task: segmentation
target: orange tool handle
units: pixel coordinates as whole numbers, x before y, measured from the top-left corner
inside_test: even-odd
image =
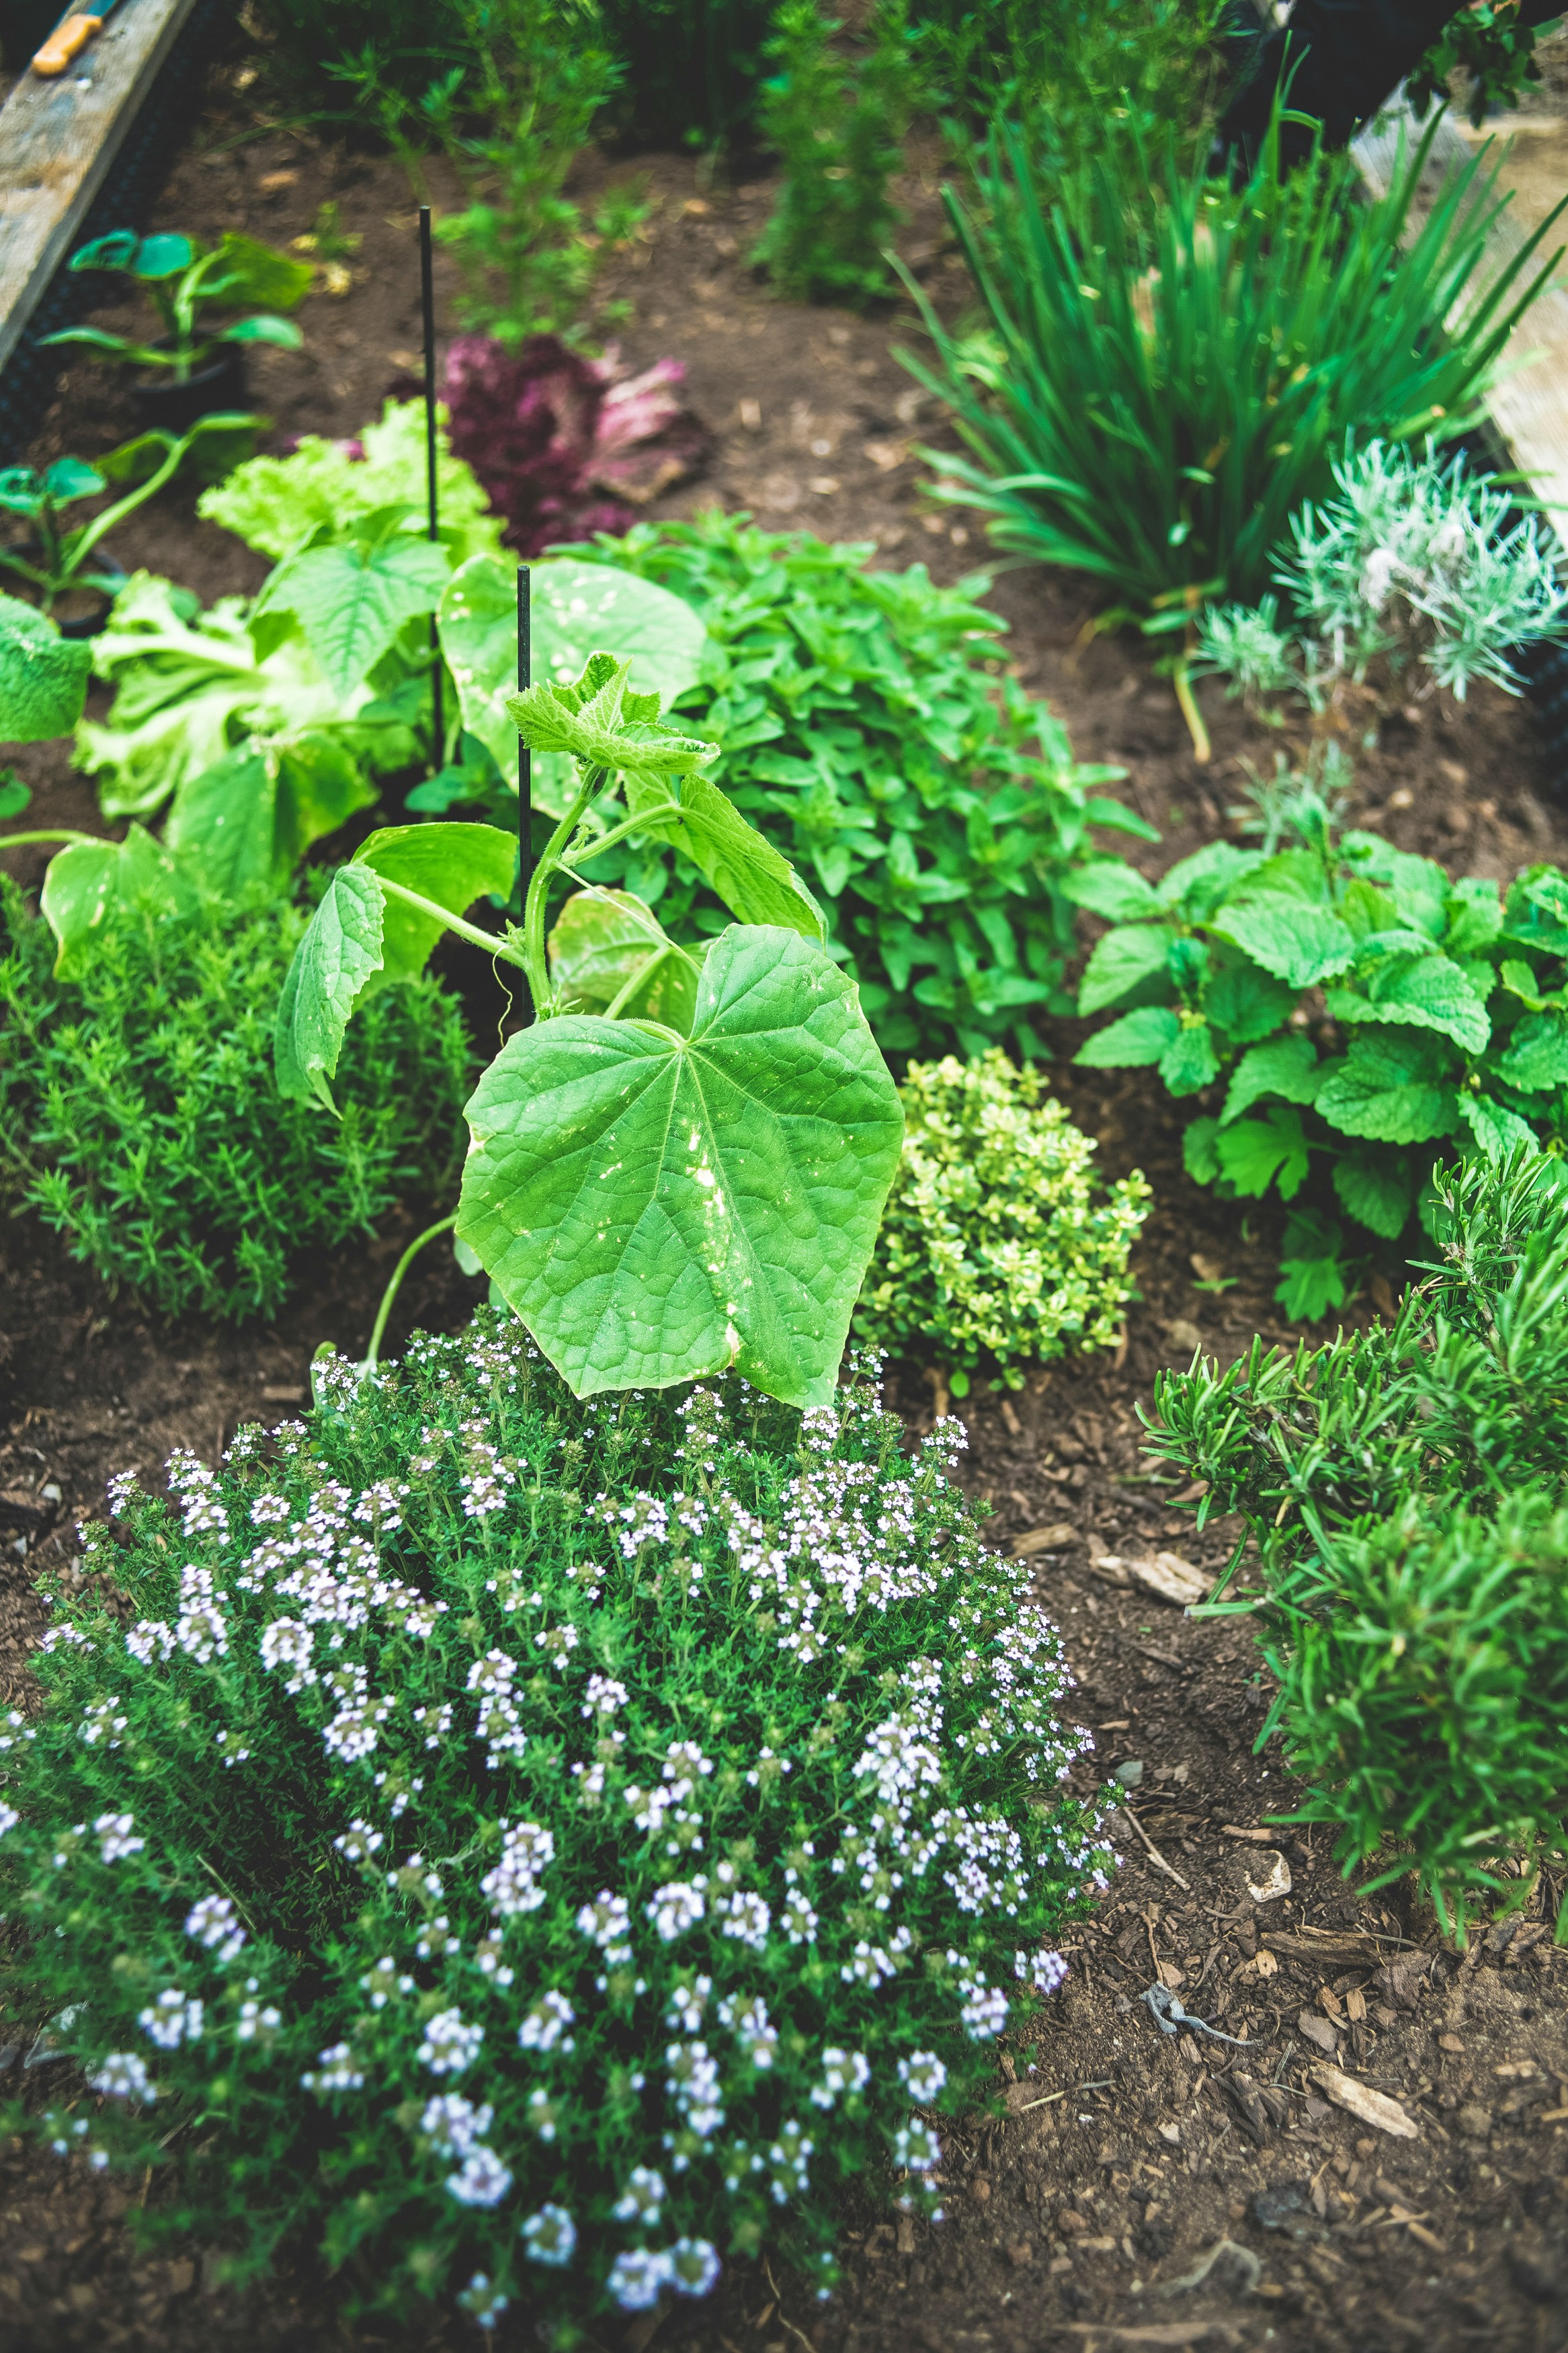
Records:
[[[61,74],[99,29],[102,21],[101,16],[77,12],[68,16],[57,26],[32,59],[32,69],[38,75],[47,78]]]

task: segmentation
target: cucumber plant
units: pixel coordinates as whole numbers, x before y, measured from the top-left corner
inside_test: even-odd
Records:
[[[733,1366],[763,1391],[801,1407],[829,1404],[854,1304],[900,1156],[904,1121],[897,1092],[848,980],[825,951],[822,912],[790,866],[703,774],[718,748],[661,723],[659,697],[629,688],[629,663],[595,651],[576,681],[539,683],[507,702],[512,722],[531,753],[568,756],[576,785],[530,881],[521,923],[494,936],[466,920],[475,899],[510,895],[518,861],[515,838],[496,827],[456,822],[379,829],[334,876],[296,954],[277,1013],[274,1064],[283,1093],[332,1107],[331,1082],[349,1021],[367,995],[421,972],[444,930],[522,972],[536,1018],[505,1041],[466,1107],[470,1139],[455,1234],[576,1394],[665,1387]],[[686,946],[631,894],[584,887],[570,896],[547,943],[552,892],[622,835],[677,843],[738,920],[714,938]],[[589,811],[612,785],[628,814],[607,833],[593,830]]]

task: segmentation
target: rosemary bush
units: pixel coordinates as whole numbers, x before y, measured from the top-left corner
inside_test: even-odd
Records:
[[[10,1144],[6,1160],[25,1198],[110,1285],[130,1284],[165,1314],[196,1311],[230,1320],[277,1314],[307,1251],[367,1234],[403,1195],[440,1193],[457,1178],[466,1138],[460,1117],[471,1054],[457,1002],[427,980],[384,991],[367,1010],[365,1029],[351,1042],[355,1078],[340,1122],[330,1124],[279,1098],[272,1079],[273,1010],[309,911],[283,903],[217,922],[117,914],[96,934],[93,959],[70,981],[53,979],[54,935],[7,881],[0,896],[0,1100]]]
[[[92,1533],[87,1582],[60,1594],[37,1666],[41,1704],[5,1728],[0,1890],[26,1935],[8,1947],[13,1989],[85,2070],[92,2100],[32,2126],[89,2164],[179,2170],[178,2200],[148,2200],[146,2227],[201,2233],[241,2277],[289,2241],[315,2242],[363,2303],[391,2309],[452,2295],[483,2324],[512,2299],[560,2346],[589,2314],[706,2293],[724,2259],[779,2236],[811,2278],[831,2282],[836,2197],[860,2175],[931,2212],[940,2114],[981,2097],[998,2037],[1065,1973],[1047,1939],[1091,1900],[1111,1862],[1100,1819],[1057,1787],[1087,1736],[1059,1721],[1070,1678],[1021,1568],[985,1550],[950,1467],[962,1433],[945,1422],[910,1461],[865,1379],[803,1418],[731,1377],[719,1387],[574,1400],[516,1324],[483,1312],[466,1335],[414,1342],[405,1363],[369,1380],[329,1359],[310,1423],[241,1431],[217,1471],[176,1454],[166,1503],[117,1483],[120,1537]]]
[[[1441,1264],[1406,1294],[1394,1319],[1293,1356],[1261,1344],[1222,1374],[1213,1362],[1159,1376],[1151,1451],[1209,1487],[1199,1514],[1240,1512],[1261,1561],[1264,1592],[1257,1606],[1260,1641],[1280,1687],[1258,1743],[1279,1727],[1289,1764],[1312,1785],[1301,1819],[1334,1824],[1346,1875],[1376,1864],[1363,1891],[1415,1870],[1446,1929],[1504,1885],[1499,1863],[1563,1855],[1568,1767],[1568,1528],[1563,1467],[1568,1459],[1568,1192],[1561,1162],[1519,1153],[1501,1169],[1478,1161],[1441,1179]]]
[[[1133,1296],[1126,1264],[1147,1212],[1151,1188],[1137,1172],[1098,1195],[1089,1166],[1096,1146],[1046,1092],[1039,1073],[994,1050],[965,1064],[952,1057],[933,1065],[911,1064],[900,1091],[907,1117],[902,1156],[857,1311],[856,1328],[865,1338],[894,1352],[933,1352],[960,1398],[981,1368],[1016,1389],[1029,1365],[1114,1343],[1123,1304]]]
[[[773,214],[752,255],[786,294],[801,300],[821,299],[854,307],[897,290],[883,257],[900,218],[889,196],[889,181],[900,165],[902,142],[913,91],[903,38],[903,11],[897,0],[880,0],[871,17],[872,47],[852,68],[829,45],[840,24],[823,16],[816,0],[781,0],[764,54],[777,69],[761,89],[760,117],[763,136],[779,152],[785,175]]]

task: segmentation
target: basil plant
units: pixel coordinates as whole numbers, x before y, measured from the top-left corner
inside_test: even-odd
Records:
[[[536,1018],[505,1042],[465,1108],[471,1138],[455,1222],[458,1249],[484,1271],[576,1394],[668,1386],[734,1367],[763,1392],[805,1408],[831,1400],[853,1307],[900,1154],[903,1122],[898,1093],[847,979],[825,951],[822,913],[791,867],[703,773],[719,749],[661,723],[659,697],[629,689],[629,663],[595,652],[575,682],[537,684],[506,704],[521,740],[537,754],[566,754],[576,784],[529,884],[521,922],[498,938],[465,920],[476,898],[510,895],[518,849],[510,831],[454,821],[377,830],[335,875],[295,955],[276,1017],[275,1069],[283,1093],[333,1108],[331,1087],[349,1018],[370,992],[419,973],[445,929],[522,972]],[[679,847],[738,920],[710,941],[678,944],[639,899],[584,883],[566,899],[547,942],[546,918],[557,877],[582,883],[578,865],[630,835]],[[627,814],[606,831],[591,812],[613,792]]]

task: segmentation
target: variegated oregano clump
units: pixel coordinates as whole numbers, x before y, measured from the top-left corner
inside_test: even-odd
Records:
[[[367,1379],[329,1363],[310,1420],[241,1431],[216,1471],[176,1454],[165,1502],[118,1482],[115,1528],[89,1531],[86,1580],[61,1590],[36,1666],[37,1694],[0,1733],[0,1903],[23,1932],[8,1946],[9,2006],[40,2023],[81,2073],[52,2075],[33,2126],[68,2161],[153,2173],[145,2226],[195,2233],[240,2277],[290,2244],[313,2243],[373,2306],[455,2297],[484,2327],[510,2304],[564,2346],[593,2314],[706,2294],[726,2261],[776,2243],[826,2291],[841,2191],[853,2177],[918,2211],[939,2212],[942,2114],[984,2102],[998,2036],[1023,2024],[1065,1974],[1053,1937],[1107,1883],[1107,1821],[1062,1786],[1088,1736],[1062,1718],[1072,1679],[1022,1567],[988,1550],[951,1472],[961,1429],[946,1422],[910,1458],[862,1368],[832,1408],[796,1412],[743,1382],[577,1401],[515,1322],[485,1313],[462,1337],[416,1340],[405,1363]]]

